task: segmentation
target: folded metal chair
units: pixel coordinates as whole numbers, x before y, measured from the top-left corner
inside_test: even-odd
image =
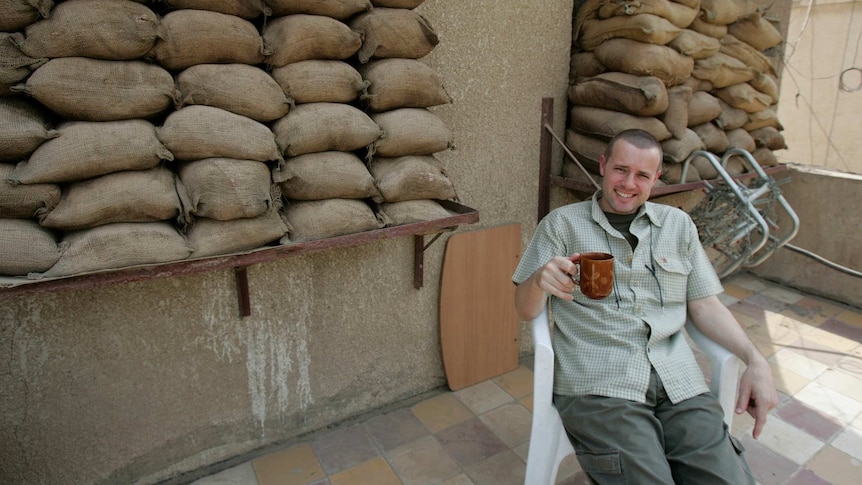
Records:
[[[532,321],[532,335],[535,348],[534,367],[534,383],[532,425],[526,472],[525,485],[551,485],[555,483],[559,465],[564,458],[574,452],[559,415],[552,401],[554,374],[554,353],[551,342],[547,307],[539,316]],[[734,355],[705,336],[689,320],[686,324],[686,330],[693,341],[710,358],[711,370],[710,389],[718,398],[725,413],[725,422],[729,429],[733,417],[737,386],[739,360]]]

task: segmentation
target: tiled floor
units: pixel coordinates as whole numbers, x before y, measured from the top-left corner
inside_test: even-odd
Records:
[[[245,463],[197,481],[193,485],[492,485],[523,484],[531,420],[532,373],[529,363],[509,373],[456,392],[442,392],[416,404],[332,432]],[[760,485],[810,485],[829,484],[854,485],[862,483],[862,312],[765,282],[745,273],[725,281],[726,293],[721,297],[772,364],[782,399],[757,442],[750,437],[753,420],[746,415],[736,417],[731,432],[745,444],[749,461]],[[582,484],[587,483],[572,456],[563,463],[557,483]]]

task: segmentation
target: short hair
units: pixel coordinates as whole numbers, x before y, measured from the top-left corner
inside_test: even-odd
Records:
[[[627,129],[620,132],[613,137],[608,144],[604,153],[605,160],[609,160],[615,145],[618,141],[623,140],[640,149],[646,149],[657,148],[661,160],[663,156],[662,148],[660,144],[651,133],[641,129]]]

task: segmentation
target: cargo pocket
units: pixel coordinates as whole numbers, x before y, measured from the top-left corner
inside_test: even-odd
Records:
[[[735,451],[741,468],[749,480],[749,483],[752,484],[756,483],[753,475],[747,462],[744,455],[745,449],[741,442],[736,438],[728,434],[728,436]]]
[[[577,450],[576,455],[579,463],[584,471],[591,474],[620,475],[622,473],[619,450],[600,450],[596,451],[586,450]]]

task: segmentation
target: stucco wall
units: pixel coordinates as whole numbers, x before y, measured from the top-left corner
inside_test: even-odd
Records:
[[[406,237],[285,259],[248,268],[252,316],[240,319],[233,272],[223,271],[36,296],[0,296],[0,483],[151,483],[250,453],[445,385],[440,349],[437,310],[445,235],[425,252],[425,287],[413,289],[413,238]],[[572,1],[427,0],[418,10],[432,23],[442,42],[425,60],[441,74],[454,103],[433,109],[454,133],[456,149],[441,157],[463,203],[480,211],[480,223],[459,228],[459,232],[520,221],[527,241],[535,224],[541,97],[556,98],[556,118],[564,121],[571,29]]]

